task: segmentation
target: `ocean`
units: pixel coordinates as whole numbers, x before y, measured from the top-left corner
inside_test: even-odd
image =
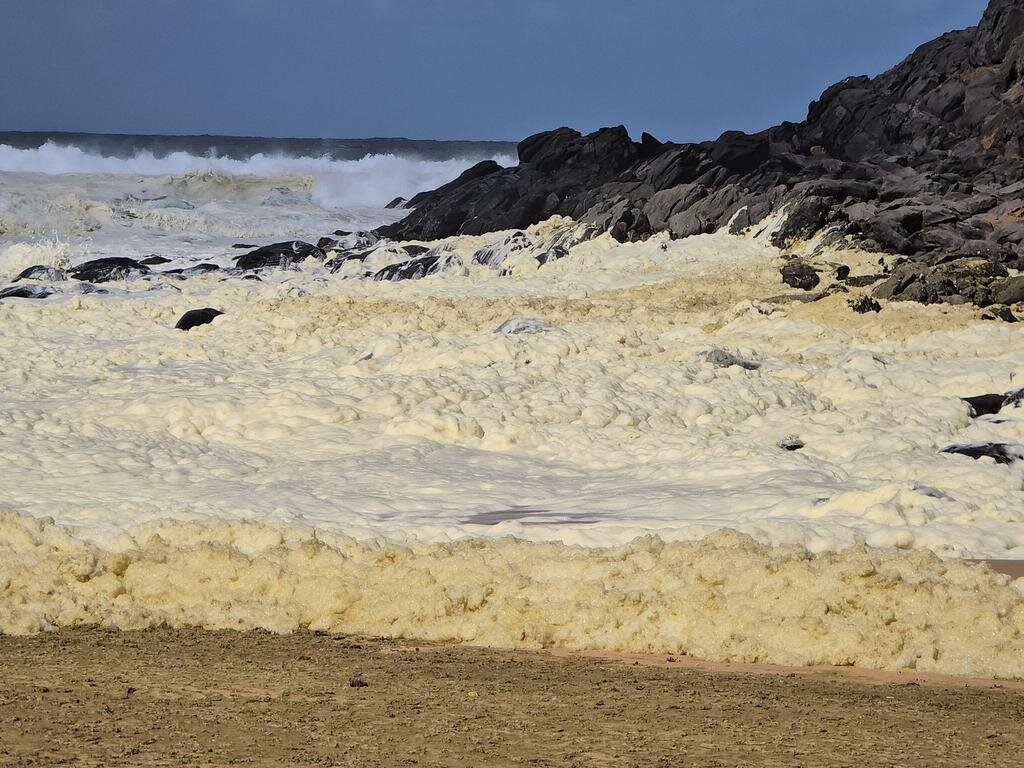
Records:
[[[406,214],[387,203],[445,183],[481,159],[515,163],[515,147],[499,143],[124,136],[0,133],[0,289],[22,287],[28,295],[0,301],[0,632],[28,633],[86,622],[130,629],[160,625],[287,631],[317,629],[504,646],[692,653],[710,659],[798,664],[825,663],[1021,677],[1024,585],[962,561],[1024,556],[1024,509],[1017,508],[1024,470],[940,453],[950,443],[1021,441],[1018,419],[972,419],[962,397],[1014,389],[1024,342],[1007,324],[980,322],[967,307],[892,304],[879,314],[853,315],[842,293],[799,302],[778,279],[782,256],[766,232],[620,243],[575,222],[556,218],[524,230],[422,243],[381,243],[369,232]],[[238,270],[235,257],[274,242],[322,240],[325,253],[253,270]],[[858,276],[878,270],[881,256],[806,244],[824,275],[841,263]],[[82,262],[108,257],[149,261],[110,282],[67,279]],[[416,255],[432,265],[423,279],[375,280]],[[204,307],[224,313],[187,333],[174,327],[184,312]],[[42,277],[15,280],[33,265]]]

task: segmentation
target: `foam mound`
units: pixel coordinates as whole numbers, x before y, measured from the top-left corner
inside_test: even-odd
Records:
[[[365,544],[341,535],[247,523],[164,523],[139,528],[113,549],[100,549],[51,522],[7,512],[0,514],[0,630],[18,635],[88,623],[130,630],[158,626],[291,632],[305,629],[517,648],[553,648],[686,653],[705,659],[795,665],[823,664],[1011,678],[1024,677],[1024,597],[1007,579],[979,566],[946,562],[929,553],[900,554],[862,548],[815,556],[800,548],[772,548],[735,533],[721,532],[695,543],[667,543],[650,536],[620,547],[597,549],[505,539],[402,546],[382,539]]]

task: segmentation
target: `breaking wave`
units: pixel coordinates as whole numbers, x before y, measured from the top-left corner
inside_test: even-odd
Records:
[[[243,160],[215,154],[197,155],[179,150],[159,157],[146,150],[124,158],[87,152],[77,147],[48,142],[37,148],[27,150],[0,143],[0,172],[25,172],[49,174],[104,174],[149,176],[180,175],[210,170],[237,176],[277,177],[282,176],[310,176],[314,181],[312,200],[324,209],[360,205],[383,206],[396,197],[409,197],[421,191],[435,188],[457,177],[460,173],[481,160],[492,159],[506,165],[515,161],[508,155],[485,155],[437,160],[418,158],[389,153],[368,155],[356,160],[337,160],[328,155],[291,157],[286,155],[257,153]]]

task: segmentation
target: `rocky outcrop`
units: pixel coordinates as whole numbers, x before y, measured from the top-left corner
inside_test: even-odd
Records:
[[[785,221],[771,236],[778,247],[789,249],[827,228],[860,247],[901,256],[909,262],[898,278],[882,287],[879,295],[899,299],[1014,303],[1022,299],[1020,282],[996,272],[1024,267],[1024,8],[1018,0],[992,0],[979,26],[950,33],[924,45],[891,70],[875,78],[851,77],[829,88],[810,106],[805,122],[783,124],[753,135],[730,131],[714,141],[695,144],[662,143],[647,134],[634,143],[623,127],[607,128],[586,136],[567,127],[530,137],[518,145],[519,166],[504,169],[489,161],[474,167],[448,185],[412,198],[409,217],[378,232],[393,239],[436,239],[454,235],[523,228],[557,214],[590,223],[621,241],[635,241],[664,230],[679,238],[729,227],[738,232],[762,224],[769,215],[785,208]],[[977,271],[977,260],[992,265],[992,274],[962,278]]]

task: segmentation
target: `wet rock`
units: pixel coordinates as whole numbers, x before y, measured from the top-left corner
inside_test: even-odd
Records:
[[[70,273],[74,279],[87,282],[96,283],[137,278],[150,273],[149,267],[133,259],[120,257],[108,257],[89,261],[71,268]]]
[[[395,209],[399,208],[404,207],[407,201],[404,197],[399,196],[390,201],[385,207],[387,209]]]
[[[317,241],[316,247],[322,250],[327,251],[338,245],[338,240],[328,237],[322,237]]]
[[[1009,464],[1024,459],[1024,445],[1004,443],[973,443],[962,445],[952,445],[943,449],[941,453],[962,455],[977,460],[984,458],[991,458],[998,464]]]
[[[224,313],[214,308],[202,308],[188,311],[180,317],[175,326],[176,329],[186,331],[196,327],[212,323],[215,318],[222,315]]]
[[[850,277],[851,269],[848,265],[841,265],[836,268],[835,275],[835,279],[839,281],[845,281]]]
[[[14,286],[3,289],[0,289],[0,300],[13,298],[32,299],[44,299],[56,293],[52,288],[45,286],[26,284],[27,285]]]
[[[475,252],[472,258],[472,262],[498,269],[506,259],[517,254],[533,250],[535,245],[524,232],[518,231],[512,233],[501,241],[485,247]]]
[[[799,202],[786,218],[783,224],[772,236],[772,243],[777,247],[785,249],[795,242],[813,237],[828,222],[829,206],[823,198],[811,197]]]
[[[808,264],[798,259],[791,259],[779,270],[784,283],[793,288],[809,291],[820,285],[820,278],[818,272]]]
[[[877,313],[881,311],[881,306],[879,302],[868,296],[863,296],[857,299],[853,299],[848,302],[848,306],[856,313],[865,314],[871,312]]]
[[[1024,389],[1020,389],[1015,391],[1008,393],[1004,402],[1003,408],[1020,408],[1024,402]]]
[[[234,249],[254,249],[258,247],[258,246],[254,244],[236,243],[231,246]]]
[[[140,263],[149,266],[155,266],[169,263],[171,259],[154,254],[146,257],[140,260]]]
[[[991,306],[982,316],[982,320],[999,321],[1010,323],[1014,323],[1018,322],[1018,318],[1014,314],[1009,307],[1003,306]]]
[[[1007,400],[1007,395],[1001,394],[988,394],[984,395],[962,398],[970,407],[972,416],[976,418],[982,416],[999,414]]]
[[[325,259],[326,255],[323,250],[312,244],[302,241],[289,241],[264,246],[248,253],[235,257],[236,266],[240,269],[248,271],[266,268],[289,267],[310,257]]]
[[[375,281],[396,281],[418,279],[437,273],[440,269],[440,255],[430,255],[399,263],[386,266],[375,273],[372,278]]]
[[[51,266],[43,265],[34,265],[22,271],[12,282],[17,282],[23,280],[36,280],[52,282],[66,281],[67,277],[63,271]]]

